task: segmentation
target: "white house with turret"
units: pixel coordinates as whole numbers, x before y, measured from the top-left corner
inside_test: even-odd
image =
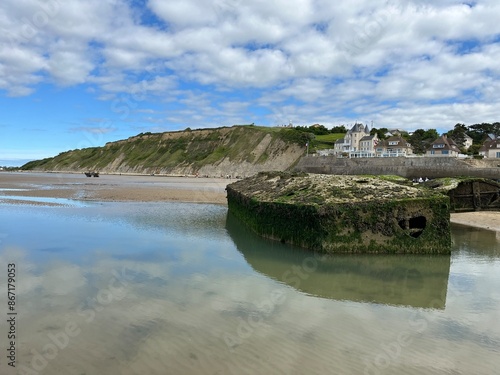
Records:
[[[391,135],[387,140],[379,140],[376,134],[370,135],[369,127],[361,124],[355,124],[346,134],[344,138],[340,139],[335,142],[334,151],[335,155],[341,155],[345,157],[355,158],[366,157],[405,157],[414,155],[412,147],[405,139],[398,135]]]
[[[368,125],[365,125],[356,123],[346,134],[345,137],[336,141],[334,147],[335,154],[340,155],[345,155],[351,157],[375,157],[375,147],[378,143],[378,139],[376,135],[370,135],[370,131]]]

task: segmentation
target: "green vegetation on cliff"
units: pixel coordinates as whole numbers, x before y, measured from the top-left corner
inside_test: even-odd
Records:
[[[312,143],[313,148],[312,149],[313,151],[325,149],[333,149],[337,140],[344,137],[346,135],[343,133],[330,133],[332,134],[321,135],[317,135]]]
[[[61,153],[54,157],[30,162],[21,167],[26,170],[73,170],[77,171],[90,170],[153,173],[175,173],[179,171],[195,173],[205,166],[218,164],[224,161],[235,164],[242,163],[257,165],[279,159],[289,158],[284,164],[293,165],[301,155],[308,135],[302,131],[286,128],[271,128],[248,125],[210,129],[190,130],[161,133],[143,133],[125,140],[108,143],[104,146],[73,150]]]

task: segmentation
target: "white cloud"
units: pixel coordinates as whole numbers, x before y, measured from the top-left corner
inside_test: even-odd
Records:
[[[70,2],[50,0],[44,3],[32,0],[22,2],[7,0],[0,11],[0,89],[12,96],[30,95],[41,82],[66,86],[88,84],[95,86],[94,95],[103,100],[111,100],[122,94],[143,93],[145,101],[161,95],[166,103],[180,101],[184,107],[167,117],[177,119],[183,110],[189,111],[200,124],[233,119],[245,117],[249,114],[225,113],[225,102],[239,102],[238,95],[247,90],[258,90],[250,106],[262,106],[272,113],[271,118],[295,116],[305,123],[314,122],[313,118],[323,118],[333,124],[372,116],[388,123],[413,121],[413,110],[420,108],[429,116],[428,123],[436,127],[454,124],[440,124],[444,114],[454,112],[453,105],[487,106],[489,115],[497,119],[500,113],[498,89],[500,48],[497,42],[500,28],[496,15],[500,13],[500,3],[493,0],[478,0],[471,6],[452,0],[434,2],[425,0],[357,1],[335,3],[324,0],[253,1],[231,0],[170,2],[150,0],[141,13],[124,0],[77,0]],[[193,87],[204,92],[203,110],[198,110],[199,101],[186,102]],[[478,116],[466,113],[462,121],[469,123]],[[256,122],[267,122],[270,118],[257,116]]]
[[[73,85],[86,82],[90,72],[91,72],[95,65],[85,55],[81,50],[73,50],[65,49],[67,50],[62,50],[52,53],[48,65],[48,70],[53,78],[59,83],[63,85]]]
[[[210,2],[189,0],[178,2],[167,2],[159,0],[150,0],[148,3],[149,7],[159,16],[164,20],[170,24],[181,27],[205,25],[216,21],[216,9]]]
[[[82,126],[78,127],[75,127],[70,129],[70,131],[75,132],[82,132],[94,134],[104,134],[111,133],[117,130],[115,129],[117,128],[109,127],[97,127]]]

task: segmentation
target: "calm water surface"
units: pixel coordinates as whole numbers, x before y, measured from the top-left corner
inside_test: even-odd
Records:
[[[0,324],[0,374],[92,375],[96,374],[500,374],[500,239],[496,233],[459,226],[453,226],[453,252],[451,256],[316,256],[312,253],[256,237],[229,215],[225,206],[169,203],[88,203],[80,205],[58,207],[0,204]],[[15,263],[17,271],[16,370],[7,366],[7,286],[6,271],[8,263]]]

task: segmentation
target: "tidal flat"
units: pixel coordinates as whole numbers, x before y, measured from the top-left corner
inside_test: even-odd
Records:
[[[500,365],[500,237],[499,232],[452,224],[452,255],[427,256],[389,255],[377,256],[342,255],[324,256],[258,237],[227,213],[225,204],[162,201],[150,202],[75,200],[73,196],[57,196],[68,200],[55,202],[0,200],[0,266],[5,268],[0,279],[0,310],[5,317],[8,304],[6,271],[9,264],[16,264],[16,370],[9,367],[6,360],[0,360],[0,373],[63,374],[326,374],[493,374]],[[0,347],[7,348],[7,318],[0,325]],[[47,191],[55,185],[47,183]],[[92,183],[78,176],[85,183]]]

